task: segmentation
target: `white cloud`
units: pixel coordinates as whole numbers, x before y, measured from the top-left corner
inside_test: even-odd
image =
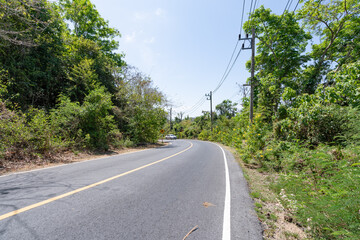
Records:
[[[153,19],[155,17],[160,17],[165,15],[165,10],[161,8],[157,8],[155,11],[149,12],[135,12],[133,15],[135,19],[136,20],[140,21],[149,20]]]
[[[132,32],[131,34],[125,34],[125,38],[124,36],[125,42],[130,43],[135,41],[136,36],[136,32]]]
[[[166,12],[161,8],[157,8],[155,12],[156,17],[157,16],[160,16],[164,14]]]
[[[155,37],[150,37],[152,38],[145,39],[144,42],[146,44],[151,44],[155,42]]]
[[[149,15],[143,12],[137,12],[135,13],[134,14],[134,18],[137,20],[143,20],[147,18],[148,16]]]

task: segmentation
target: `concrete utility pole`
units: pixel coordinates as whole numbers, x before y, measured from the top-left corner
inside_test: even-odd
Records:
[[[207,98],[207,100],[210,100],[210,110],[211,126],[211,133],[213,129],[213,120],[212,105],[212,92],[211,90],[209,94],[205,94],[205,95]]]
[[[172,106],[170,109],[170,130],[172,130]]]
[[[255,58],[255,30],[256,29],[252,28],[252,36],[253,37],[249,38],[247,33],[245,38],[241,38],[241,35],[239,35],[239,40],[243,40],[251,42],[250,43],[250,47],[245,47],[245,45],[243,42],[242,49],[250,49],[252,50],[251,65],[251,77],[250,84],[244,84],[244,86],[250,86],[251,90],[250,91],[250,111],[249,115],[250,119],[250,124],[254,123],[253,122],[253,116],[254,96],[254,90],[255,82],[254,78]]]
[[[251,80],[250,85],[251,83],[250,103],[250,122],[253,123],[253,114],[254,96],[254,83],[255,85],[254,77],[255,59],[255,32],[254,28],[252,28],[252,32],[251,47],[252,51],[251,66]]]

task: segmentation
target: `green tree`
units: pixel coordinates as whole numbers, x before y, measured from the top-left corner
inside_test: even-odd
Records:
[[[3,98],[8,101],[17,105],[26,110],[31,105],[41,107],[49,108],[54,106],[59,93],[61,93],[66,85],[65,75],[62,67],[63,63],[62,58],[65,50],[63,40],[63,35],[66,30],[63,21],[51,5],[44,1],[33,1],[42,3],[41,8],[31,11],[30,5],[28,11],[22,14],[31,17],[33,13],[35,20],[31,21],[40,21],[40,27],[46,22],[46,27],[39,31],[31,31],[31,34],[24,33],[24,37],[29,44],[21,44],[10,40],[1,46],[0,62],[3,69],[7,72],[7,76],[3,83],[7,86],[7,93]],[[12,24],[4,25],[9,28],[13,28],[13,31],[19,31],[16,26],[21,25],[21,21],[26,21],[23,18],[19,19],[12,19]],[[27,3],[29,1],[23,1],[14,5],[15,6]]]
[[[117,49],[120,44],[114,39],[121,36],[118,30],[114,28],[109,27],[109,23],[101,17],[94,4],[92,4],[90,0],[59,0],[59,6],[60,10],[65,19],[70,21],[72,24],[72,32],[75,36],[80,37],[91,40],[97,44],[106,55],[110,57],[116,62],[118,66],[122,66],[121,59],[121,54],[114,53],[113,51]]]
[[[166,122],[166,113],[163,109],[163,105],[167,102],[164,96],[156,87],[153,87],[153,83],[149,77],[140,72],[135,67],[125,67],[123,70],[123,74],[118,83],[118,91],[114,97],[114,102],[115,106],[114,111],[119,128],[123,132],[135,142],[155,142],[159,138],[160,130]]]
[[[36,36],[46,29],[49,23],[49,19],[43,19],[42,15],[47,11],[48,7],[47,1],[41,0],[0,0],[0,45],[5,45],[12,44],[19,45],[27,47],[31,47],[37,45],[35,41]]]
[[[236,109],[237,103],[232,103],[232,101],[230,100],[224,100],[222,103],[218,104],[215,108],[219,116],[219,117],[223,116],[229,119],[235,116],[237,111],[237,107]]]
[[[250,15],[250,20],[244,24],[244,30],[249,33],[254,27],[256,36],[259,41],[257,44],[257,54],[255,58],[256,83],[256,92],[258,93],[256,99],[260,108],[264,109],[270,116],[277,112],[281,99],[281,97],[285,87],[289,87],[298,91],[302,91],[302,83],[298,76],[302,65],[310,59],[304,53],[308,41],[311,37],[299,24],[295,13],[285,11],[282,17],[271,13],[271,9],[266,9],[262,6]],[[250,68],[250,62],[248,62],[246,67]]]
[[[82,102],[87,94],[91,91],[99,87],[98,81],[98,77],[92,68],[94,61],[91,59],[84,58],[81,62],[73,67],[70,71],[68,78],[72,83],[67,90],[67,95],[70,96],[73,101]]]
[[[309,66],[306,72],[307,82],[308,87],[313,90],[308,93],[313,93],[317,85],[327,73],[333,69],[339,69],[343,64],[357,61],[360,48],[360,4],[358,0],[344,0],[324,1],[311,0],[307,1],[303,1],[303,6],[299,11],[299,15],[307,27],[315,34],[321,37],[321,43],[312,45],[313,49],[311,55],[314,61],[314,64]]]

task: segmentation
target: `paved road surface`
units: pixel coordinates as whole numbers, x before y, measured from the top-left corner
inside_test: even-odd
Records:
[[[119,155],[106,158],[0,177],[0,239],[87,239],[137,239],[142,240],[177,239],[182,240],[191,229],[198,226],[186,239],[213,240],[224,239],[262,239],[262,231],[254,210],[243,175],[231,154],[212,143],[198,141],[176,140],[166,147]]]

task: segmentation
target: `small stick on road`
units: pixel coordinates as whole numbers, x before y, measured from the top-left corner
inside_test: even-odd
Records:
[[[197,230],[198,229],[198,225],[197,225],[192,229],[191,229],[183,239],[184,240],[193,232]]]

